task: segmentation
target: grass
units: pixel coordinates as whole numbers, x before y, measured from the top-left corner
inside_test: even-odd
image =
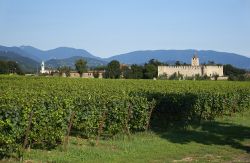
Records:
[[[71,137],[67,152],[63,150],[63,146],[60,146],[50,151],[33,149],[25,152],[24,158],[24,162],[87,162],[150,162],[154,163],[161,162],[250,162],[250,112],[243,114],[238,114],[231,117],[220,118],[212,122],[203,122],[199,127],[190,127],[186,130],[170,129],[167,131],[153,131],[133,134],[130,139],[125,136],[118,136],[110,140],[100,140],[99,145],[95,146],[95,140],[89,140],[75,137]]]

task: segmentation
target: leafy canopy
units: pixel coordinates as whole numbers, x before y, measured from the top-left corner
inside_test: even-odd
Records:
[[[106,72],[105,75],[107,78],[111,78],[114,79],[120,78],[121,72],[120,68],[120,64],[119,61],[115,60],[112,60],[107,66]]]
[[[76,70],[81,76],[82,74],[82,73],[87,71],[87,61],[86,61],[83,59],[78,59],[80,60],[76,60],[75,65]]]

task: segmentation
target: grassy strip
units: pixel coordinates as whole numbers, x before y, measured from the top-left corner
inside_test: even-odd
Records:
[[[246,162],[250,160],[250,112],[243,114],[238,114],[233,117],[224,117],[212,122],[203,122],[201,126],[197,127],[191,127],[185,130],[172,129],[168,131],[155,131],[133,134],[130,139],[126,136],[118,136],[109,140],[100,140],[99,145],[97,146],[93,146],[93,140],[81,139],[75,137],[71,137],[67,152],[63,151],[61,146],[51,151],[33,149],[29,152],[25,152],[25,162],[104,162],[226,162],[230,161],[239,162]]]

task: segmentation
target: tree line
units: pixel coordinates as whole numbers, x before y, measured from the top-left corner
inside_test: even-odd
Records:
[[[110,62],[105,66],[101,66],[93,68],[88,68],[87,65],[87,61],[83,59],[80,59],[75,61],[75,69],[79,74],[81,77],[83,73],[88,72],[88,70],[92,70],[93,72],[93,76],[96,78],[100,77],[99,76],[99,72],[104,72],[103,75],[104,78],[119,79],[119,78],[132,79],[150,79],[157,78],[158,72],[158,66],[161,65],[168,65],[165,63],[159,62],[158,60],[152,59],[147,63],[143,65],[139,65],[135,64],[129,65],[122,64],[118,61],[117,60],[113,60]],[[69,67],[65,66],[58,68],[59,75],[62,76],[63,72],[66,76],[70,76],[70,71],[73,70]]]
[[[119,79],[117,78],[134,79],[150,79],[157,78],[158,74],[158,66],[163,65],[167,65],[167,64],[154,59],[151,59],[150,61],[142,65],[134,64],[130,65],[120,64],[120,62],[116,60],[109,62],[105,69],[104,77],[106,78]]]
[[[167,77],[158,77],[158,66],[167,66],[170,64],[162,62],[161,62],[155,59],[150,59],[147,63],[139,65],[140,64],[135,64],[129,65],[121,64],[119,61],[115,60],[110,61],[106,66],[100,66],[93,68],[88,68],[87,65],[87,61],[83,59],[80,59],[75,61],[75,70],[82,76],[83,73],[88,72],[88,70],[92,70],[93,72],[93,76],[96,78],[100,77],[99,76],[99,72],[104,71],[103,76],[105,78],[117,79],[121,78],[128,79],[150,79],[157,78],[162,79],[177,80],[184,77],[183,76],[182,74],[178,74],[176,73],[166,78]],[[250,77],[248,76],[247,75],[247,71],[243,69],[237,68],[229,64],[224,65],[224,67],[223,72],[224,70],[224,75],[229,77],[228,80],[236,81],[249,81]],[[64,66],[59,68],[58,69],[59,74],[61,77],[64,72],[67,77],[70,77],[71,67]],[[207,76],[204,76],[196,75],[193,77],[189,77],[185,79],[190,80],[194,80],[192,79],[201,80],[208,80],[211,78]],[[181,61],[176,61],[173,65],[178,66],[187,66],[190,64],[184,63],[179,62]],[[223,64],[217,64],[213,61],[209,61],[206,63],[202,63],[202,65],[221,65]],[[216,78],[219,76],[213,76]]]
[[[87,68],[87,61],[83,59],[75,60],[75,70],[82,76],[83,73],[87,72],[92,69],[94,78],[99,78],[99,72],[104,71],[103,76],[105,78],[117,79],[121,78],[130,79],[149,79],[158,78],[158,66],[168,66],[168,63],[161,62],[155,59],[150,59],[147,63],[139,65],[140,64],[125,65],[114,59],[105,66],[101,66],[93,68]],[[250,78],[248,70],[237,68],[229,64],[225,64],[223,69],[224,75],[229,77],[227,80],[250,81]],[[24,73],[17,62],[13,61],[0,61],[0,74],[18,74],[20,75]],[[58,68],[59,75],[65,74],[69,78],[72,68],[67,66],[63,66]],[[181,74],[175,74],[167,79],[174,80],[181,78]],[[200,80],[208,80],[209,78],[205,76],[195,76],[195,79]],[[208,61],[208,63],[203,63],[203,65],[221,65],[216,63],[213,61]],[[187,65],[189,64],[179,62],[181,61],[176,61],[174,65],[178,66],[183,65]]]
[[[250,72],[248,72],[244,69],[237,68],[229,64],[227,64],[223,66],[224,70],[224,75],[228,76],[229,77],[228,80],[235,81],[250,81],[250,75],[249,77]]]
[[[23,72],[19,66],[17,62],[13,61],[1,61],[0,59],[0,74],[21,74],[19,75],[23,74]]]

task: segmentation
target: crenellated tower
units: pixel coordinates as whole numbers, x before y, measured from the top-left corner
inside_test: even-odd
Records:
[[[194,66],[199,66],[199,59],[196,53],[192,58],[191,61],[191,65]]]

